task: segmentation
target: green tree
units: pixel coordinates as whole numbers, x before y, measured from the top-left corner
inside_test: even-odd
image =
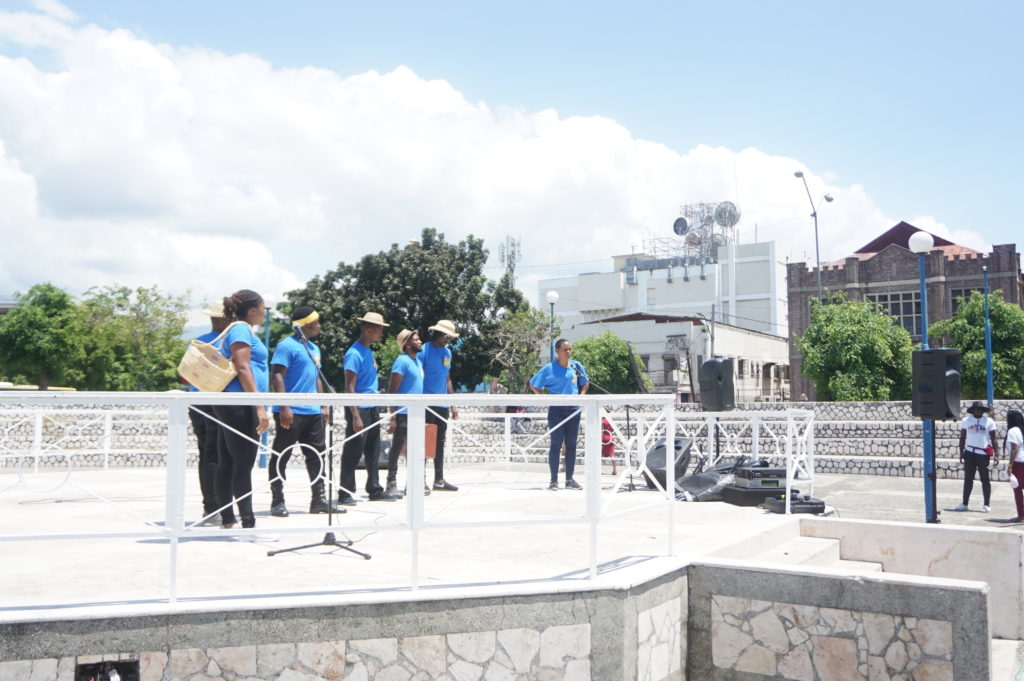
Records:
[[[811,323],[797,343],[803,355],[802,373],[815,383],[819,400],[858,401],[878,401],[908,399],[910,395],[912,342],[908,333],[876,305],[866,302],[848,301],[839,293],[828,304],[812,301]]]
[[[155,286],[132,289],[124,286],[91,287],[85,294],[81,306],[88,359],[79,366],[83,386],[89,389],[145,391],[166,390],[178,386],[176,367],[187,345],[182,339],[189,303],[189,295],[170,295],[161,293]]]
[[[365,256],[355,264],[340,263],[337,268],[309,281],[305,287],[287,293],[292,305],[313,305],[322,313],[323,325],[319,342],[323,350],[325,375],[337,386],[343,385],[343,357],[346,350],[358,337],[358,317],[367,311],[379,311],[390,325],[386,333],[392,337],[403,328],[417,329],[426,342],[427,328],[441,319],[451,319],[460,330],[460,338],[454,343],[452,378],[454,384],[472,388],[481,381],[491,365],[494,330],[507,313],[520,309],[526,303],[507,277],[498,282],[489,281],[483,273],[488,254],[482,240],[470,236],[456,244],[447,243],[443,235],[432,228],[422,230],[420,241],[400,247],[394,243],[389,250]]]
[[[631,366],[631,350],[626,341],[610,331],[606,331],[599,335],[582,339],[573,344],[573,358],[582,363],[593,384],[591,391],[599,386],[611,393],[635,393],[640,392],[635,375]],[[652,386],[640,359],[634,356],[635,360],[638,364],[641,377],[649,390]]]
[[[52,383],[63,383],[74,387],[82,375],[77,368],[85,356],[81,318],[78,307],[69,294],[49,283],[34,285],[26,294],[17,296],[18,306],[0,318],[0,362],[6,375],[24,374],[32,379],[42,391]]]
[[[550,332],[550,320],[546,313],[528,305],[508,315],[496,325],[494,332],[495,343],[491,350],[494,363],[501,371],[500,379],[513,394],[529,392],[528,382],[541,362],[541,353],[548,347]]]
[[[955,316],[929,326],[929,340],[945,338],[950,346],[961,350],[961,378],[962,394],[965,399],[986,399],[986,370],[984,340],[984,297],[982,293],[975,291],[958,308]],[[992,351],[994,398],[1018,398],[1024,394],[1024,311],[1018,306],[1003,300],[1002,292],[998,290],[989,295]]]

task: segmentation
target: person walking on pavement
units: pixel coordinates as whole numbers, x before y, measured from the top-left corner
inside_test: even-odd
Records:
[[[955,508],[956,511],[967,511],[976,471],[980,477],[983,495],[983,503],[981,511],[986,513],[990,511],[991,486],[989,473],[990,467],[997,463],[999,456],[995,422],[985,414],[991,409],[981,401],[974,401],[968,409],[968,415],[961,421],[959,440],[960,461],[964,466],[964,477],[962,503]]]
[[[428,327],[430,341],[424,345],[420,356],[424,370],[424,394],[450,394],[454,392],[450,375],[452,356],[449,344],[459,336],[453,322],[449,320],[440,320],[435,325]],[[436,425],[437,429],[434,464],[434,475],[433,490],[438,491],[457,491],[459,487],[446,481],[444,475],[444,455],[447,429],[449,418],[458,419],[457,407],[439,406],[432,406],[427,408],[426,423]]]
[[[396,497],[387,493],[379,483],[378,454],[380,437],[379,410],[374,406],[350,406],[346,420],[345,441],[341,462],[339,503],[343,505],[354,505],[356,501],[353,496],[356,487],[355,476],[356,466],[362,456],[365,464],[367,479],[365,488],[370,501],[395,501]],[[345,384],[347,393],[378,394],[377,363],[371,346],[380,341],[387,326],[381,314],[374,312],[369,312],[357,319],[360,323],[360,337],[347,351],[344,358]]]
[[[215,482],[218,460],[217,449],[218,427],[213,415],[213,407],[209,405],[190,405],[189,414],[197,442],[198,454],[197,468],[200,484],[205,522],[217,522],[211,516],[221,507],[217,499]],[[224,315],[223,301],[216,301],[207,309],[202,312],[210,318],[211,330],[197,337],[198,341],[209,343],[218,337],[227,326],[228,322]],[[199,392],[197,387],[189,385],[190,392]]]
[[[579,406],[549,406],[547,420],[551,438],[549,449],[550,482],[548,489],[555,492],[558,488],[557,480],[561,450],[565,444],[565,471],[566,477],[565,488],[578,490],[583,488],[573,478],[576,460],[576,451],[580,420]],[[571,359],[573,345],[567,340],[563,338],[556,341],[555,346],[556,357],[553,361],[543,366],[531,380],[530,385],[535,394],[543,394],[544,389],[553,394],[585,394],[589,387],[589,378],[583,366],[577,361]]]
[[[289,512],[285,503],[284,492],[287,464],[296,446],[301,450],[311,485],[310,514],[328,513],[328,505],[325,492],[323,457],[326,448],[325,425],[329,423],[329,408],[312,405],[275,405],[272,410],[276,428],[268,469],[272,497],[271,516],[287,517]],[[320,333],[320,314],[311,306],[298,306],[291,314],[293,333],[280,341],[275,348],[271,362],[271,387],[275,393],[310,393],[325,392],[319,374],[321,359],[320,349],[311,341]]]
[[[401,352],[392,365],[389,382],[388,392],[392,394],[423,394],[424,371],[422,361],[417,357],[423,346],[417,331],[404,329],[397,335],[397,344]],[[392,406],[392,413],[387,430],[392,436],[388,457],[387,493],[396,496],[403,496],[397,485],[398,462],[407,441],[408,414],[404,407]],[[430,487],[424,492],[430,495]]]
[[[1017,512],[1016,522],[1024,522],[1024,488],[1020,485],[1024,484],[1024,415],[1018,410],[1009,410],[1006,417],[1007,423],[1007,430],[1004,440],[1004,451],[1007,455],[1009,472],[1016,479],[1016,485],[1012,488]]]

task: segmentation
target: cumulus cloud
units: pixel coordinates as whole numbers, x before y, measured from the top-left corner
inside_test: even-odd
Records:
[[[468,101],[450,82],[424,79],[407,68],[345,76],[322,68],[284,69],[253,56],[150,43],[127,31],[77,25],[74,13],[56,0],[34,0],[38,12],[0,12],[0,231],[8,248],[0,272],[0,291],[22,290],[43,279],[78,290],[109,283],[156,284],[175,292],[191,288],[204,300],[241,287],[261,289],[270,299],[335,265],[416,237],[424,226],[437,227],[453,241],[472,233],[485,238],[494,255],[506,233],[523,238],[523,283],[566,272],[564,263],[603,260],[628,250],[650,232],[667,233],[682,203],[731,200],[741,205],[741,240],[772,239],[795,260],[813,252],[813,228],[804,192],[792,175],[801,162],[752,149],[736,150],[699,146],[684,153],[635,137],[621,123],[602,117],[565,117],[552,110],[532,112]],[[841,257],[899,220],[883,215],[862,186],[843,186],[834,175],[806,173],[814,196],[831,192],[837,201],[821,211],[823,259]],[[915,224],[968,245],[981,246],[977,235],[955,233],[925,216]],[[4,43],[43,49],[46,65],[3,54]]]

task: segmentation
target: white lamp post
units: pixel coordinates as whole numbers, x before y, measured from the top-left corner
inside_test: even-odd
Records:
[[[554,311],[555,305],[559,299],[559,295],[557,291],[553,290],[549,290],[546,294],[546,299],[550,306],[550,361],[554,362],[554,345],[555,341],[554,336],[554,319],[555,321]]]

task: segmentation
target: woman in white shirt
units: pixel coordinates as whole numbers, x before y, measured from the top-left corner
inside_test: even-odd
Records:
[[[1024,484],[1024,416],[1019,410],[1008,410],[1007,415],[1007,431],[1004,441],[1004,450],[1007,454],[1010,473],[1015,477],[1018,483],[1013,489],[1014,498],[1017,512],[1017,522],[1024,522],[1024,488],[1020,485]]]
[[[990,508],[991,485],[989,477],[989,469],[998,459],[999,455],[996,437],[996,429],[994,421],[986,415],[990,407],[979,401],[974,401],[967,410],[969,415],[963,419],[960,425],[959,447],[960,451],[960,461],[964,464],[963,503],[956,507],[955,511],[967,511],[976,471],[979,475],[983,493],[982,512],[989,512]]]

